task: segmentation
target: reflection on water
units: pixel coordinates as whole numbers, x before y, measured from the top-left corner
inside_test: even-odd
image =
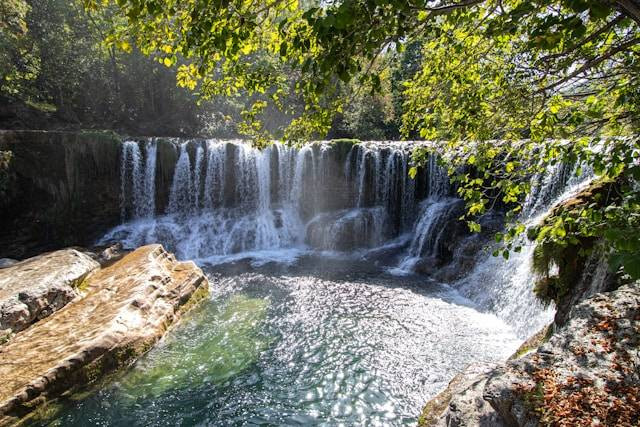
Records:
[[[188,323],[180,329],[179,334],[171,334],[164,344],[144,358],[119,384],[122,395],[132,401],[153,397],[160,397],[165,393],[185,389],[192,389],[206,384],[219,385],[241,373],[257,360],[260,354],[268,345],[268,337],[259,332],[265,319],[268,300],[248,297],[242,294],[235,294],[220,304],[208,303],[191,315]]]
[[[447,287],[418,278],[349,273],[311,276],[304,273],[252,273],[230,274],[210,271],[213,291],[211,300],[190,314],[167,338],[114,383],[67,409],[53,424],[68,425],[296,425],[300,424],[349,425],[405,425],[414,423],[422,405],[470,362],[504,359],[516,349],[518,340],[510,329],[494,316],[476,311],[472,304]]]

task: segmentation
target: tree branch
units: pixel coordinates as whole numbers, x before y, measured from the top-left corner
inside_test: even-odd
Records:
[[[611,21],[601,28],[580,41],[570,48],[562,52],[548,55],[539,59],[537,62],[545,62],[565,56],[573,52],[582,46],[592,41],[600,35],[608,31],[624,19],[626,17],[622,14],[620,14]]]
[[[636,0],[615,0],[613,3],[617,6],[620,11],[640,25],[640,1]]]
[[[422,10],[430,12],[430,16],[437,16],[450,13],[458,9],[469,7],[482,3],[486,0],[463,0],[458,3],[443,6],[433,7],[426,7],[422,8]]]
[[[640,43],[640,37],[636,37],[611,49],[601,56],[595,58],[588,61],[576,70],[565,77],[537,91],[538,92],[544,92],[553,89],[574,78],[588,70],[596,66],[615,55],[628,49],[634,45]]]

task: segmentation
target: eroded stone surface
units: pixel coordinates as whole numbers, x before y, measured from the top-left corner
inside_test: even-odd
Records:
[[[597,295],[575,306],[569,314],[569,322],[535,352],[508,363],[490,375],[483,396],[510,425],[527,426],[556,423],[558,419],[563,419],[570,425],[592,425],[591,421],[604,425],[638,425],[640,421],[640,285],[636,284],[622,287],[615,291]]]
[[[445,390],[427,403],[419,420],[419,425],[423,427],[427,426],[450,427],[471,427],[475,426],[496,427],[505,426],[499,416],[487,401],[483,400],[483,392],[487,379],[487,374],[496,368],[497,364],[475,363],[468,366],[465,370],[454,377]]]
[[[88,256],[73,249],[66,249],[45,254],[22,261],[0,270],[0,330],[11,332],[21,331],[34,322],[50,315],[63,307],[77,296],[76,288],[90,272],[98,268],[99,264]]]
[[[145,351],[162,336],[187,303],[206,293],[208,282],[200,269],[191,262],[178,262],[159,245],[149,245],[136,250],[107,268],[95,271],[87,279],[85,296],[72,302],[62,309],[14,337],[10,342],[0,347],[0,424],[8,423],[27,414],[43,402],[66,391],[87,385],[109,371],[128,363],[134,358]]]
[[[578,304],[570,311],[568,323],[536,350],[482,374],[455,380],[446,392],[447,407],[438,417],[429,417],[423,425],[445,425],[449,426],[480,425],[536,426],[543,425],[570,425],[615,425],[634,426],[640,423],[640,283],[620,287],[617,291],[599,294]]]

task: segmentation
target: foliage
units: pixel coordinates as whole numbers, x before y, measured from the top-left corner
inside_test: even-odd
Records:
[[[529,0],[339,0],[324,2],[288,0],[83,0],[89,11],[113,10],[119,19],[106,38],[109,44],[128,52],[136,47],[164,65],[177,67],[178,83],[205,98],[246,96],[250,100],[241,130],[261,144],[269,140],[269,132],[264,127],[263,113],[272,105],[290,119],[283,137],[292,140],[323,136],[340,113],[355,130],[398,116],[381,117],[375,102],[401,110],[404,136],[417,132],[423,138],[443,141],[430,146],[444,158],[461,197],[467,202],[467,221],[472,231],[481,229],[475,217],[498,205],[508,208],[511,220],[515,220],[530,189],[532,176],[559,162],[583,161],[605,179],[627,178],[619,200],[601,209],[588,208],[577,232],[600,229],[614,261],[618,260],[629,274],[636,276],[630,251],[640,236],[633,219],[638,212],[637,193],[638,143],[610,137],[637,133],[640,125],[640,8],[637,1]],[[410,49],[406,64],[416,68],[401,75],[385,73],[381,63],[391,67],[393,57]],[[506,246],[502,254],[507,258],[524,226],[517,222],[501,236]],[[565,241],[564,226],[559,223],[541,238]],[[359,105],[349,105],[350,96],[361,87],[368,94]],[[427,147],[414,152],[416,167],[427,159]],[[611,224],[601,228],[600,219]]]
[[[124,21],[109,7],[88,14],[80,1],[44,0],[10,1],[0,5],[5,9],[15,3],[21,5],[14,14],[0,15],[2,30],[0,45],[0,75],[2,79],[0,122],[3,128],[37,128],[60,129],[107,128],[130,134],[197,135],[236,137],[242,111],[250,101],[246,98],[228,99],[218,97],[198,104],[198,97],[188,89],[175,87],[177,70],[171,69],[148,58],[132,45],[128,52],[106,44],[104,40],[111,29]],[[277,115],[262,115],[261,119],[276,123],[269,130],[277,130],[279,123]]]
[[[612,270],[617,271],[622,265],[627,274],[634,278],[640,277],[640,240],[638,236],[640,228],[640,197],[636,184],[628,177],[621,175],[615,180],[600,180],[593,183],[585,190],[560,205],[538,226],[528,231],[529,235],[537,240],[537,244],[534,255],[534,265],[539,277],[535,292],[545,302],[557,301],[572,288],[582,273],[589,257],[596,256],[609,255]],[[635,189],[624,188],[636,185]],[[602,241],[607,242],[603,247]]]
[[[3,0],[0,4],[0,94],[7,94],[14,95],[24,91],[24,87],[37,76],[39,69],[39,59],[31,53],[29,43],[25,41],[25,36],[28,32],[26,18],[31,7],[23,0]]]

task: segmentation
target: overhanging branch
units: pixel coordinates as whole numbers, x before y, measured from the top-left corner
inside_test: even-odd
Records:
[[[563,84],[585,72],[617,54],[625,51],[636,44],[640,43],[640,37],[636,37],[609,50],[602,55],[588,61],[576,70],[565,77],[539,90],[538,92],[545,92],[555,88]]]

